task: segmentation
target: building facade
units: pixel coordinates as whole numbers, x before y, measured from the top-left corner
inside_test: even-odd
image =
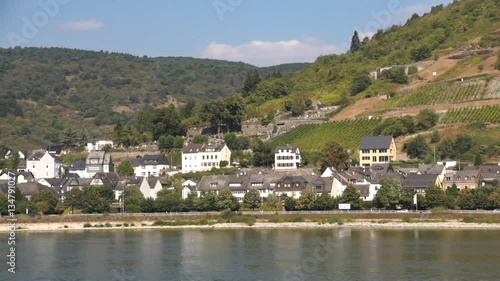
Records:
[[[274,170],[293,170],[298,169],[300,165],[301,159],[300,151],[298,147],[294,146],[286,145],[288,146],[278,146],[275,151]]]
[[[35,179],[46,178],[60,178],[60,171],[62,162],[60,158],[51,154],[47,151],[34,151],[28,158],[26,162],[26,170],[32,173]]]
[[[369,137],[363,137],[361,144],[359,148],[359,162],[361,166],[368,167],[376,163],[388,163],[392,161],[397,160],[397,154],[396,145],[393,136],[371,136]]]
[[[231,152],[226,144],[218,145],[194,144],[190,144],[182,149],[182,173],[206,171],[210,170],[215,167],[216,168],[220,168],[221,161],[226,161],[228,164],[231,163]]]

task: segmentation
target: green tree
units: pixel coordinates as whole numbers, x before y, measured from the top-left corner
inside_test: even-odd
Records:
[[[82,190],[81,190],[77,188],[72,188],[69,192],[65,193],[65,198],[64,202],[67,206],[71,208],[71,212],[73,215],[74,209],[80,209],[81,207],[82,196],[83,194]]]
[[[407,84],[408,82],[408,76],[406,75],[405,68],[403,67],[391,67],[393,68],[382,71],[381,75],[381,79],[386,80],[388,80],[393,83],[402,84]]]
[[[451,139],[447,138],[446,138],[438,145],[438,149],[439,153],[441,159],[447,159],[454,158],[455,154],[456,154],[455,151],[454,143]]]
[[[471,136],[467,135],[459,135],[455,141],[454,144],[454,149],[455,155],[453,155],[456,159],[460,157],[464,154],[468,152],[472,149],[472,140]]]
[[[208,136],[206,135],[197,135],[193,137],[192,143],[199,144],[209,143],[208,142]]]
[[[440,136],[438,131],[437,130],[433,130],[433,132],[431,136],[431,144],[439,143],[440,139]]]
[[[228,210],[235,211],[239,210],[239,204],[237,200],[232,194],[231,190],[229,189],[225,189],[221,191],[220,191],[218,195],[217,196],[216,205],[219,210]]]
[[[335,142],[330,142],[325,145],[322,151],[320,160],[321,166],[321,170],[325,170],[328,167],[333,167],[337,170],[340,171],[347,169],[349,166],[349,162],[350,160],[349,155],[345,149],[339,144]]]
[[[63,145],[67,148],[75,148],[78,142],[78,137],[75,131],[74,131],[70,128],[65,131],[63,139]]]
[[[416,125],[418,130],[426,130],[431,128],[435,126],[438,120],[438,115],[432,110],[426,109],[422,109],[418,114],[416,118],[416,119],[417,124]]]
[[[484,209],[482,210],[490,209],[489,199],[490,195],[494,192],[495,188],[489,187],[479,187],[473,191],[474,198],[475,202],[475,207],[478,209]]]
[[[445,192],[439,187],[435,186],[431,186],[425,189],[425,196],[427,204],[427,207],[432,209],[433,208],[442,207],[444,206],[445,196]]]
[[[133,186],[129,186],[125,188],[124,192],[124,196],[120,199],[124,202],[124,206],[125,212],[132,213],[134,213],[141,212],[144,204],[144,196],[138,187]]]
[[[445,207],[449,209],[455,209],[457,198],[459,194],[459,191],[455,183],[452,186],[446,189],[445,194]]]
[[[163,190],[159,192],[158,191],[157,197],[155,201],[155,209],[160,212],[178,212],[183,210],[183,205],[182,194],[173,190]]]
[[[243,203],[245,207],[253,210],[260,207],[262,200],[262,199],[258,190],[256,189],[251,189],[250,191],[245,194],[243,199]]]
[[[297,202],[297,200],[295,198],[291,197],[286,197],[284,201],[284,206],[286,211],[291,211],[296,210]]]
[[[366,90],[370,86],[372,82],[370,77],[367,75],[358,75],[360,76],[356,76],[352,81],[350,91],[352,95],[355,95]]]
[[[470,189],[462,189],[459,194],[457,198],[457,203],[456,203],[459,208],[465,210],[471,210],[476,209],[475,200],[474,195]]]
[[[335,200],[329,193],[325,192],[324,192],[319,196],[317,196],[315,202],[314,209],[319,210],[333,210],[335,207]]]
[[[315,204],[316,196],[314,192],[310,190],[303,190],[302,192],[301,190],[301,195],[297,202],[297,208],[301,210],[312,210],[315,208]]]
[[[154,111],[153,116],[153,135],[155,140],[158,140],[160,136],[164,135],[183,136],[186,134],[186,130],[182,124],[180,115],[172,104],[168,108],[161,108]]]
[[[355,52],[359,50],[362,46],[359,36],[357,31],[354,31],[354,33],[352,37],[351,42],[350,50],[351,52]]]
[[[107,200],[101,197],[100,190],[101,187],[89,185],[83,188],[82,199],[81,203],[82,213],[102,213],[109,212],[110,206],[110,202]]]
[[[195,205],[198,211],[213,211],[217,210],[217,194],[213,191],[202,191],[200,196],[200,200],[195,200]]]
[[[430,152],[430,148],[429,147],[425,141],[425,139],[423,136],[419,135],[410,141],[406,143],[405,144],[405,149],[409,157],[412,158],[424,159],[428,154]]]
[[[490,195],[488,198],[488,203],[491,208],[495,209],[500,208],[500,187],[497,187]]]
[[[224,141],[228,148],[233,151],[238,149],[239,147],[238,139],[235,133],[228,133],[224,135]]]
[[[253,165],[256,166],[264,166],[268,167],[272,165],[274,162],[274,154],[271,147],[268,143],[264,143],[260,140],[258,140],[256,145],[253,147],[254,161]]]
[[[229,164],[229,162],[225,160],[221,160],[219,164],[220,169],[221,168],[224,168],[228,166]]]
[[[398,180],[390,178],[389,179],[385,179],[380,182],[381,184],[380,190],[377,193],[373,201],[374,205],[378,208],[383,208],[389,210],[394,210],[398,206],[410,208],[412,204],[413,193],[411,190],[403,188]]]
[[[413,59],[416,61],[420,61],[431,57],[432,54],[430,49],[426,46],[421,46],[412,50],[411,54]]]
[[[184,138],[182,136],[178,136],[174,138],[173,147],[176,148],[183,148],[184,146]]]
[[[269,197],[266,198],[266,202],[269,207],[273,208],[273,210],[277,210],[281,209],[281,204],[280,198],[275,194],[273,193],[267,196]]]
[[[131,176],[135,175],[134,169],[129,159],[124,159],[126,160],[121,161],[117,168],[117,173],[121,176]]]
[[[174,145],[175,137],[171,135],[166,136],[164,135],[158,139],[159,143],[159,149],[163,150],[164,149],[170,149],[174,148]]]
[[[354,186],[354,185],[349,184],[344,191],[341,197],[340,198],[339,203],[346,203],[350,204],[352,210],[357,210],[361,209],[361,205],[362,201],[359,193]]]
[[[38,193],[33,196],[32,200],[35,204],[39,212],[41,212],[44,214],[51,214],[55,213],[55,211],[58,201],[58,199],[54,192],[49,188],[45,188],[40,192]]]
[[[156,212],[155,204],[155,200],[152,198],[150,197],[143,200],[142,201],[141,208],[140,208],[142,212],[147,213],[152,213]]]
[[[252,70],[254,71],[248,71],[244,83],[242,90],[243,96],[244,97],[248,96],[251,92],[255,90],[257,86],[261,81],[260,75],[259,74],[257,70]]]
[[[110,186],[105,184],[106,185],[99,186],[99,191],[101,198],[110,203],[111,202],[115,200],[115,195],[113,190]]]
[[[477,153],[479,154],[476,154],[475,158],[474,163],[475,166],[479,166],[482,165],[483,161],[482,160],[481,154]]]

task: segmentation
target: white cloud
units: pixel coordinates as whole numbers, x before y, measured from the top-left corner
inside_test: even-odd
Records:
[[[346,51],[337,46],[329,44],[314,38],[308,38],[303,40],[295,40],[273,42],[256,40],[248,43],[236,46],[214,42],[210,43],[202,53],[203,58],[217,59],[233,61],[241,61],[258,66],[270,66],[284,63],[301,62],[314,62],[317,57],[321,55],[325,55],[335,53],[337,54]]]
[[[68,22],[64,23],[61,27],[63,30],[74,31],[85,31],[99,29],[103,27],[104,23],[100,21],[92,20],[87,20],[85,21],[76,21]]]

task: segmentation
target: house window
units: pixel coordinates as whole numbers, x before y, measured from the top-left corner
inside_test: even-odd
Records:
[[[381,149],[380,148],[379,153],[387,153],[387,149]]]
[[[372,153],[376,153],[377,151],[378,150],[374,149],[373,148]]]
[[[370,152],[370,150],[365,150],[367,149],[361,151],[363,152],[361,153],[365,154],[369,154]]]
[[[389,161],[389,157],[387,156],[380,156],[379,158],[379,162],[388,162]]]
[[[373,162],[376,162],[377,161],[377,157],[375,156],[373,156],[372,159]]]
[[[370,159],[370,157],[368,157],[364,156],[363,158],[362,156],[362,160],[364,160],[369,161]]]

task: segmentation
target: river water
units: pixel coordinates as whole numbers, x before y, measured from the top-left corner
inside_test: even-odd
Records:
[[[500,280],[500,230],[389,230],[336,228],[332,229],[253,229],[209,230],[96,230],[43,233],[28,233],[18,232],[16,236],[16,274],[8,273],[6,264],[9,247],[5,239],[0,246],[3,264],[0,280],[79,281],[102,281],[106,280],[125,281],[173,280],[198,281],[202,280],[233,281],[281,280],[285,281],[310,280]]]

